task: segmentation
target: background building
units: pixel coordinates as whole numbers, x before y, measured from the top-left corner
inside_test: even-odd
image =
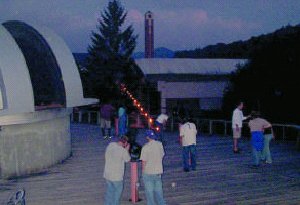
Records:
[[[153,58],[154,56],[154,24],[153,13],[149,11],[145,13],[145,58]]]
[[[136,62],[143,72],[147,80],[156,87],[160,97],[160,111],[169,113],[175,110],[180,110],[186,114],[184,115],[198,115],[202,111],[221,110],[223,95],[225,89],[229,82],[229,75],[236,70],[238,64],[243,64],[247,61],[244,59],[178,59],[174,58],[168,59],[163,59],[154,58],[150,59],[137,59]]]

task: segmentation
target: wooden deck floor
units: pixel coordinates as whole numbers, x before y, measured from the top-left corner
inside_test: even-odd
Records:
[[[168,143],[166,147],[166,156],[164,160],[164,166],[165,172],[163,176],[164,194],[168,205],[234,204],[300,204],[300,152],[296,151],[295,146],[288,143],[272,142],[271,147],[274,162],[270,165],[265,164],[256,169],[251,167],[251,154],[248,140],[242,140],[240,144],[242,149],[242,154],[232,154],[232,141],[230,137],[205,136],[199,135],[197,144],[198,164],[197,171],[186,173],[182,171],[181,160],[181,150],[177,142],[177,133],[167,133]],[[8,198],[11,193],[20,188],[26,188],[26,204],[31,205],[102,205],[105,188],[105,182],[103,178],[104,152],[108,141],[104,141],[99,135],[99,127],[92,125],[75,124],[71,126],[73,156],[61,164],[53,166],[44,172],[31,176],[8,180],[0,180],[0,204]],[[128,200],[130,196],[129,190],[130,180],[129,166],[127,165],[125,176],[125,185],[121,205],[131,204]],[[146,204],[142,181],[140,191],[141,202],[136,203],[142,205]],[[173,182],[176,186],[172,187]]]

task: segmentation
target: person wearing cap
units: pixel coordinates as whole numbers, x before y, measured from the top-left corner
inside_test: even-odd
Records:
[[[183,149],[182,150],[183,165],[183,169],[185,172],[189,172],[191,168],[191,170],[196,170],[196,140],[197,130],[195,125],[192,121],[191,119],[186,119],[184,124],[181,126],[180,127],[180,136]]]
[[[107,147],[105,153],[105,161],[104,172],[103,176],[106,180],[106,192],[104,201],[104,205],[116,205],[120,204],[120,199],[122,194],[123,188],[123,181],[125,166],[125,162],[129,162],[130,160],[130,155],[128,151],[130,146],[125,137],[121,138],[119,138],[117,142],[111,142]]]
[[[157,129],[156,132],[155,132],[158,137],[158,141],[159,139],[163,144],[167,143],[164,141],[163,134],[163,129],[169,117],[168,116],[168,115],[162,113],[162,114],[159,115],[156,119],[154,123],[154,125],[158,127],[158,131]]]
[[[254,166],[259,166],[261,158],[262,158],[262,153],[264,146],[264,138],[263,133],[264,129],[272,127],[272,125],[266,120],[260,117],[260,113],[257,111],[252,111],[251,114],[252,119],[249,121],[248,125],[250,129],[251,133],[251,141],[253,158],[254,162]]]
[[[148,142],[143,146],[141,153],[140,160],[142,160],[143,180],[145,188],[145,193],[147,201],[147,205],[156,205],[154,204],[162,205],[166,204],[163,196],[162,181],[161,176],[163,173],[163,158],[165,154],[163,146],[161,142],[157,141],[157,137],[153,130],[146,130],[145,136]]]

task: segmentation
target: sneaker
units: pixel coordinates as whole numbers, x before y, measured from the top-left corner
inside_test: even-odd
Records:
[[[272,162],[266,161],[264,162],[267,164],[272,164]]]
[[[110,139],[114,136],[109,136],[109,140]]]
[[[104,136],[103,139],[107,139],[108,137],[109,136]]]

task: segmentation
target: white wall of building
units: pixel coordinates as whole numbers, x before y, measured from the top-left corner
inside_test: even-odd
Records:
[[[0,117],[8,114],[12,114],[28,112],[34,112],[34,100],[32,86],[28,70],[25,59],[20,49],[13,38],[7,30],[0,24],[0,70],[1,76],[0,74],[1,87],[2,109],[0,109]]]
[[[193,82],[165,82],[159,81],[158,84],[158,89],[161,93],[161,97],[164,98],[202,98],[223,97],[223,92],[228,82],[224,81],[215,81]]]
[[[42,171],[46,168],[65,159],[70,156],[71,150],[70,118],[70,111],[63,109],[56,109],[52,110],[47,110],[31,113],[23,114],[23,116],[19,116],[19,124],[2,125],[0,135],[0,177],[5,178],[24,175]]]
[[[200,102],[199,108],[205,110],[221,109],[221,101],[223,97],[223,93],[228,83],[227,81],[215,81],[193,82],[172,82],[158,81],[158,89],[161,93],[161,102],[162,112],[165,112],[166,104],[166,99],[179,99],[198,98]]]

